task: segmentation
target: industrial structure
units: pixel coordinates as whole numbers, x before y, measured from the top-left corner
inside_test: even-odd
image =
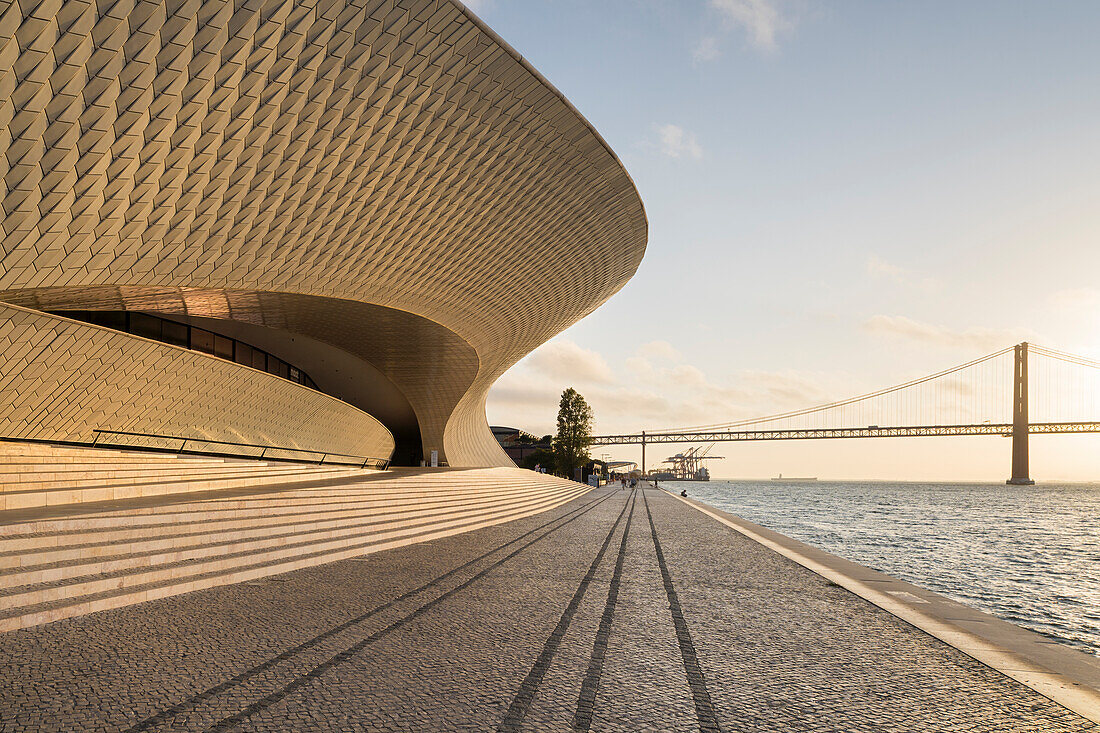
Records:
[[[666,444],[856,438],[883,438],[992,435],[1012,438],[1011,472],[1006,484],[1031,485],[1028,437],[1033,434],[1075,434],[1100,432],[1100,421],[1088,416],[1083,396],[1100,394],[1100,361],[1024,342],[930,375],[848,399],[772,415],[714,425],[623,434],[592,436],[592,446],[640,444],[642,468],[645,472],[647,444]],[[1050,412],[1050,404],[1060,404],[1063,411],[1054,419],[1035,420],[1029,406],[1037,394]],[[1029,381],[1029,354],[1039,356],[1049,371],[1041,386]],[[695,448],[666,460],[676,466],[686,464]],[[1001,386],[997,378],[1001,363],[1009,370]],[[978,369],[993,367],[993,379]],[[1050,371],[1050,365],[1064,369],[1062,373]],[[983,410],[990,410],[989,419],[982,419]]]
[[[708,455],[715,445],[712,443],[706,447],[698,446],[691,447],[664,460],[662,464],[669,464],[669,468],[652,474],[652,477],[661,480],[702,481],[709,481],[711,477],[705,462],[709,460],[717,460],[725,457]]]

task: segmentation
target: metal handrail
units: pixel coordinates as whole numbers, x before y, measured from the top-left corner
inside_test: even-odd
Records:
[[[321,466],[330,458],[351,458],[359,462],[359,468],[373,467],[385,469],[390,462],[386,459],[308,449],[245,443],[211,439],[102,429],[92,429],[95,436],[91,444],[92,448],[101,445],[111,445],[110,442],[100,440],[101,436],[108,435],[148,438],[173,441],[181,441],[179,447],[174,449],[165,449],[114,443],[115,448],[120,445],[130,448],[145,448],[151,450],[193,454],[234,456],[239,457],[242,453],[213,453],[209,451],[187,450],[187,445],[191,442],[247,448],[260,449],[260,455],[251,457],[273,460],[297,460],[267,456],[267,451],[281,451],[319,455],[321,459],[301,459],[302,462],[316,463]],[[343,462],[337,465],[354,465]]]

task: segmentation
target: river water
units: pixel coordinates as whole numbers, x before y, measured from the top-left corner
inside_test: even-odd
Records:
[[[1100,484],[1048,484],[1026,487],[997,484],[927,484],[923,483],[736,481],[686,482],[661,482],[662,489],[686,489],[691,497],[801,541],[932,590],[1100,657]]]

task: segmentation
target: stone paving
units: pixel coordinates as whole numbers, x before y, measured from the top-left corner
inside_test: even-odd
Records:
[[[544,514],[457,536],[276,576],[264,581],[221,587],[0,635],[0,731],[471,731],[1089,731],[1099,727],[662,493],[600,490]]]

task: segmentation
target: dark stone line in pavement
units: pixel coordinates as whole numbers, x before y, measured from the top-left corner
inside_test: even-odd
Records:
[[[629,512],[617,556],[615,567],[609,585],[608,596],[596,635],[592,653],[586,674],[581,689],[574,718],[574,728],[583,731],[588,731],[591,727],[596,696],[598,691],[616,606],[626,553],[631,524],[637,497],[632,495]]]
[[[611,542],[615,532],[633,499],[636,492],[631,492],[630,502],[624,504],[623,509],[610,529],[591,565],[579,585],[553,631],[544,643],[542,651],[514,697],[505,716],[498,729],[499,733],[514,733],[520,729],[540,684],[548,670],[562,638],[565,634]]]
[[[698,658],[693,641],[668,569],[648,501],[643,492],[643,498],[651,531],[652,538],[681,652],[689,686],[691,689],[700,728],[705,733],[716,733],[720,731],[714,708]]]
[[[722,728],[758,731],[873,733],[1003,733],[1052,733],[1056,731],[1096,731],[1100,727],[933,637],[718,522],[701,521],[701,512],[666,495],[648,492],[670,574],[675,578],[678,595]]]
[[[212,731],[229,731],[248,718],[278,702],[299,688],[320,677],[327,672],[351,659],[363,649],[432,609],[445,600],[471,585],[498,567],[527,549],[585,514],[601,502],[594,502],[588,508],[567,519],[543,534],[527,542],[482,570],[464,582],[422,605],[410,613],[325,661],[281,688],[254,702],[238,713],[224,718],[208,729]],[[608,498],[613,494],[609,493],[604,498]]]
[[[168,708],[162,710],[127,729],[123,733],[142,733],[151,729],[190,708],[229,690],[289,659],[348,629],[360,624],[378,614],[434,586],[494,554],[563,519],[572,519],[571,515],[579,515],[610,498],[610,493],[535,527],[514,538],[487,551],[409,591],[404,593],[281,653],[257,665]],[[286,580],[275,576],[264,580]],[[359,561],[366,558],[352,558]]]

